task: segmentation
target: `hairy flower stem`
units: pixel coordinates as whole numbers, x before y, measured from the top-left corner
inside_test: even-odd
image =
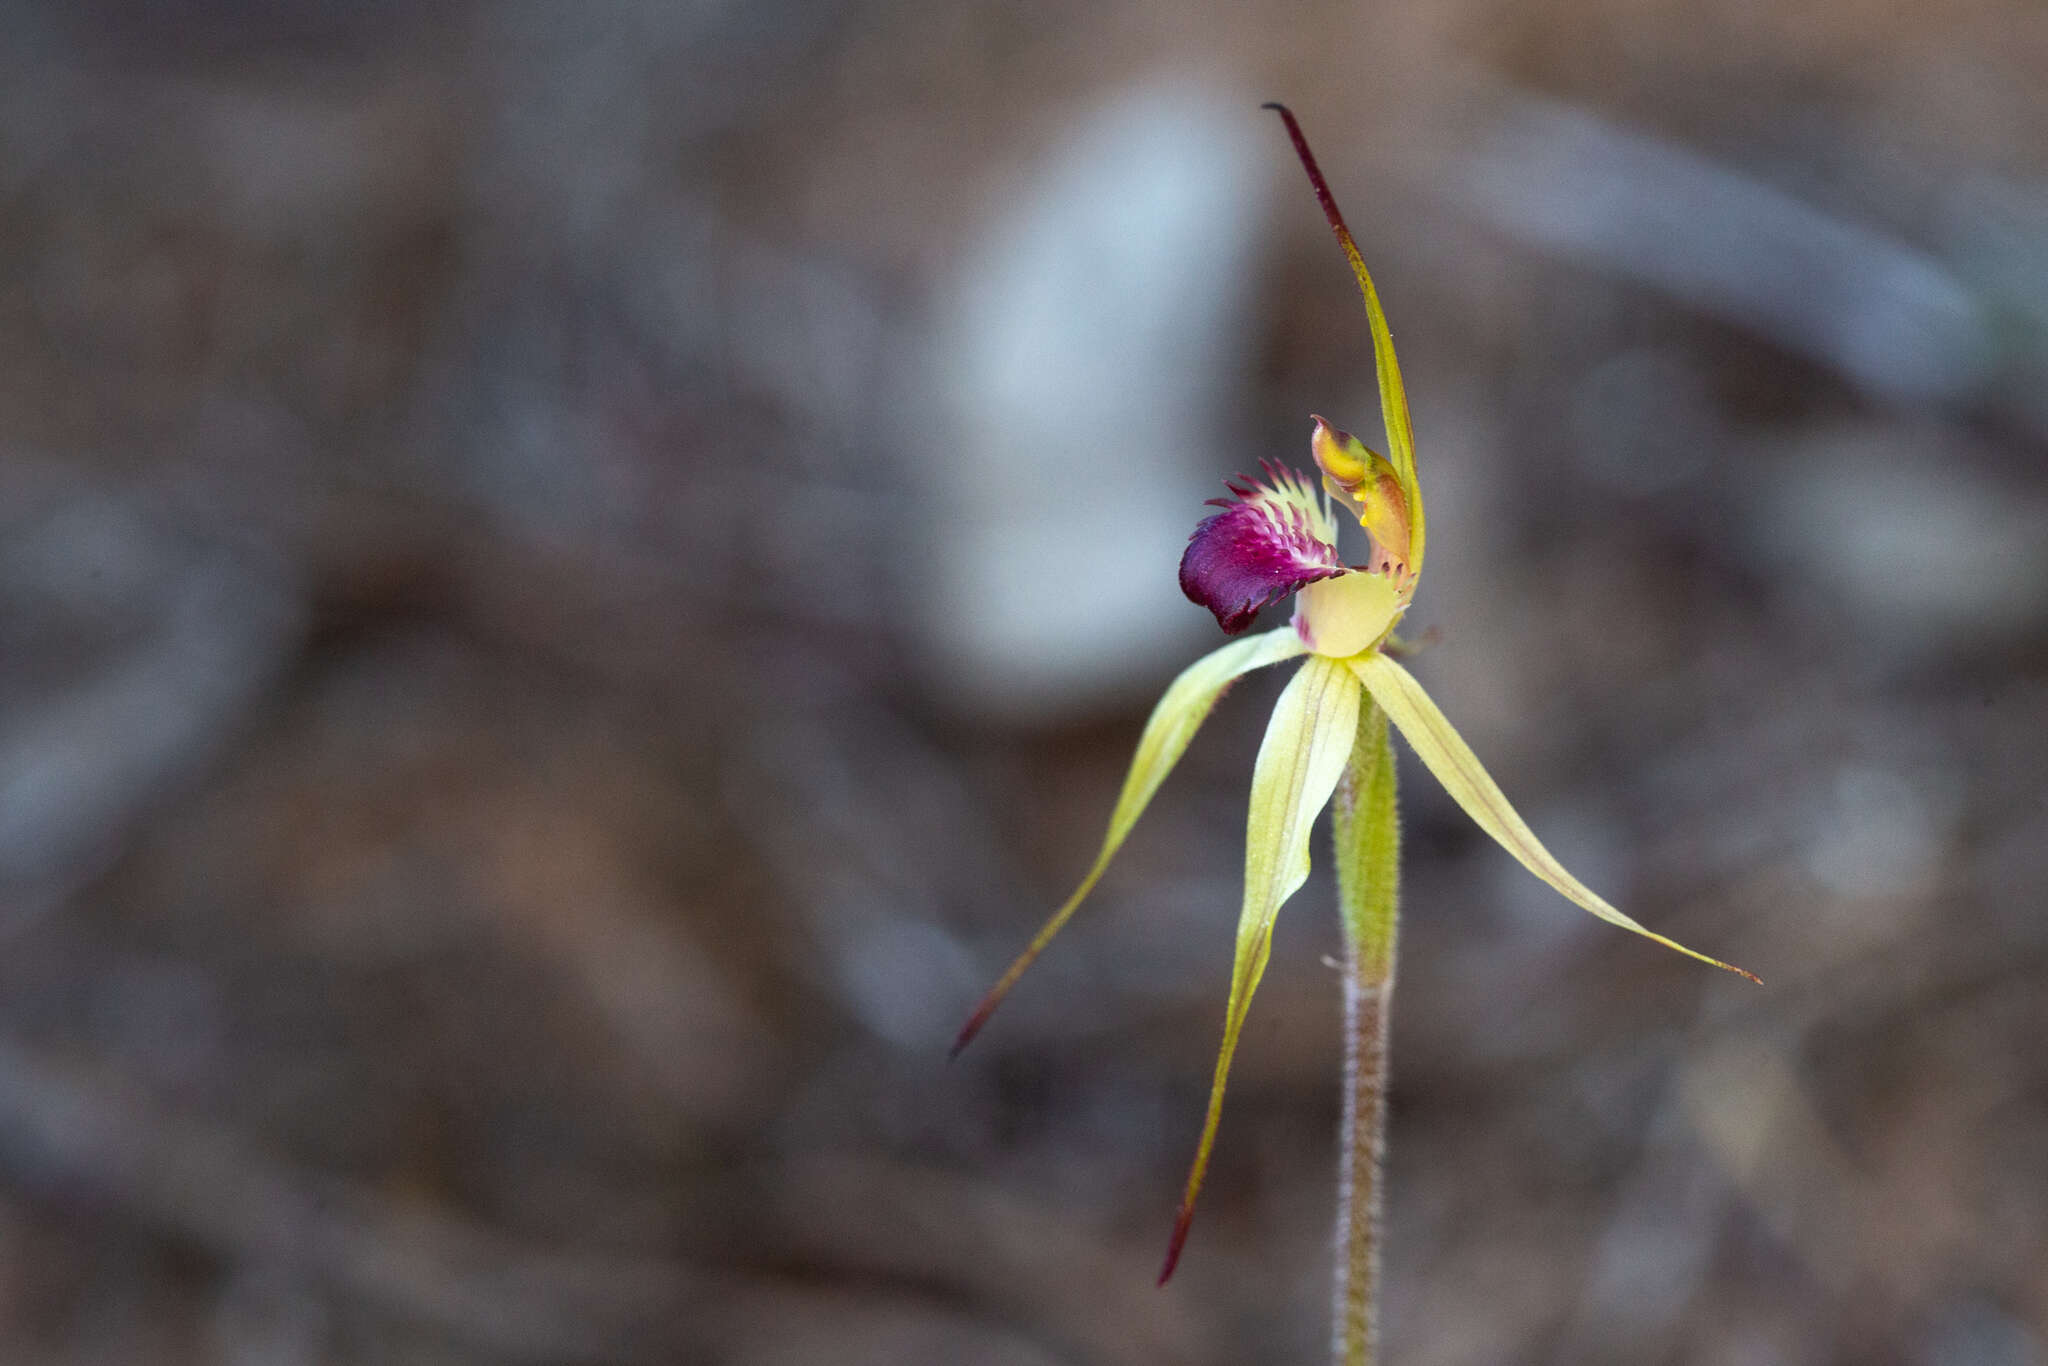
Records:
[[[1344,983],[1346,1047],[1337,1198],[1333,1357],[1338,1366],[1371,1366],[1377,1359],[1377,1303],[1388,1034],[1398,928],[1399,827],[1395,801],[1395,774],[1386,714],[1371,703],[1361,711],[1352,754],[1333,801],[1336,873],[1345,944]]]

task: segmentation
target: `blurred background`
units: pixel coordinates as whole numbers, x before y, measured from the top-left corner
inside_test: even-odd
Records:
[[[2023,0],[1356,5],[796,3],[3,3],[0,45],[0,1361],[12,1363],[1274,1363],[1324,1360],[1339,1042],[1336,927],[1323,869],[1289,908],[1239,1059],[1204,1208],[1176,1282],[1151,1286],[1200,1117],[1228,982],[1250,765],[1279,677],[1256,676],[1225,700],[1091,904],[960,1063],[943,1056],[961,1016],[1087,865],[1147,708],[1171,673],[1221,639],[1175,587],[1177,553],[1222,478],[1267,457],[1305,464],[1311,411],[1379,440],[1366,323],[1267,98],[1294,104],[1379,278],[1405,358],[1434,530],[1414,667],[1563,861],[1646,923],[1761,973],[1761,990],[1599,925],[1520,871],[1418,771],[1405,770],[1407,920],[1395,1033],[1386,1343],[1397,1363],[2048,1364],[2048,14]]]

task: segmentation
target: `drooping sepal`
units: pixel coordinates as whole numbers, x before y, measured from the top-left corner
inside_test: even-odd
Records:
[[[1302,654],[1306,648],[1293,630],[1284,628],[1230,643],[1196,661],[1177,676],[1155,706],[1143,732],[1096,859],[1073,894],[1054,913],[968,1017],[948,1054],[955,1057],[975,1036],[1020,977],[1091,892],[1158,789],[1170,773],[1219,698],[1242,674]]]
[[[1260,609],[1305,585],[1346,572],[1335,545],[1336,532],[1325,503],[1303,476],[1267,463],[1264,483],[1240,478],[1227,483],[1234,498],[1210,500],[1223,510],[1203,520],[1190,538],[1179,569],[1180,585],[1188,599],[1212,611],[1225,633],[1236,634],[1248,628]]]
[[[1538,840],[1445,716],[1406,669],[1383,654],[1373,653],[1345,661],[1427,767],[1472,819],[1534,875],[1595,916],[1700,961],[1758,982],[1755,974],[1713,958],[1646,928],[1605,901],[1573,877]]]
[[[1304,663],[1278,700],[1255,763],[1248,816],[1244,894],[1224,1031],[1204,1125],[1159,1280],[1171,1277],[1184,1246],[1216,1136],[1230,1066],[1253,995],[1269,960],[1274,927],[1281,905],[1306,881],[1310,868],[1308,841],[1313,822],[1336,788],[1352,750],[1363,693],[1357,679],[1338,661],[1314,656]]]

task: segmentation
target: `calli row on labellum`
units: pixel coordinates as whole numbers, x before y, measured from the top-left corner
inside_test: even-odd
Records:
[[[1076,889],[993,987],[958,1034],[955,1055],[973,1038],[1020,976],[1086,898],[1220,696],[1245,672],[1297,658],[1305,660],[1275,705],[1254,766],[1248,818],[1244,890],[1223,1035],[1204,1124],[1160,1278],[1163,1284],[1178,1262],[1213,1147],[1232,1058],[1254,993],[1267,964],[1278,910],[1308,878],[1310,827],[1335,790],[1350,755],[1362,708],[1377,704],[1466,814],[1532,873],[1599,918],[1706,963],[1758,980],[1644,927],[1580,883],[1543,846],[1415,678],[1385,651],[1419,581],[1427,536],[1406,395],[1379,295],[1293,115],[1278,105],[1280,114],[1363,295],[1374,347],[1388,454],[1382,455],[1317,416],[1310,451],[1321,481],[1268,462],[1263,480],[1230,480],[1231,497],[1197,527],[1182,558],[1179,581],[1187,597],[1211,611],[1226,634],[1244,633],[1262,608],[1293,593],[1295,614],[1289,626],[1235,640],[1191,665],[1172,682],[1150,715],[1096,859]],[[1337,550],[1339,506],[1362,526],[1370,552],[1362,563],[1346,564]]]

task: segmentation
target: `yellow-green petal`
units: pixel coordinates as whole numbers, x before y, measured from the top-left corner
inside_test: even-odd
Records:
[[[1305,653],[1306,647],[1291,626],[1234,641],[1190,664],[1168,687],[1149,717],[1096,859],[1073,895],[1056,911],[971,1014],[950,1051],[956,1056],[981,1028],[1017,980],[1091,892],[1163,781],[1170,773],[1222,693],[1242,674]]]
[[[1271,718],[1255,764],[1248,814],[1245,885],[1225,1027],[1204,1126],[1160,1280],[1170,1276],[1183,1246],[1215,1138],[1230,1065],[1251,999],[1269,959],[1274,926],[1280,906],[1304,883],[1310,870],[1309,839],[1312,823],[1337,786],[1353,747],[1362,697],[1360,685],[1340,661],[1312,655],[1282,693]]]
[[[1383,654],[1376,653],[1345,661],[1436,778],[1475,822],[1530,871],[1579,906],[1603,920],[1646,937],[1690,957],[1756,981],[1756,975],[1696,951],[1642,926],[1578,882],[1546,849],[1512,807],[1465,742],[1409,672]]]

